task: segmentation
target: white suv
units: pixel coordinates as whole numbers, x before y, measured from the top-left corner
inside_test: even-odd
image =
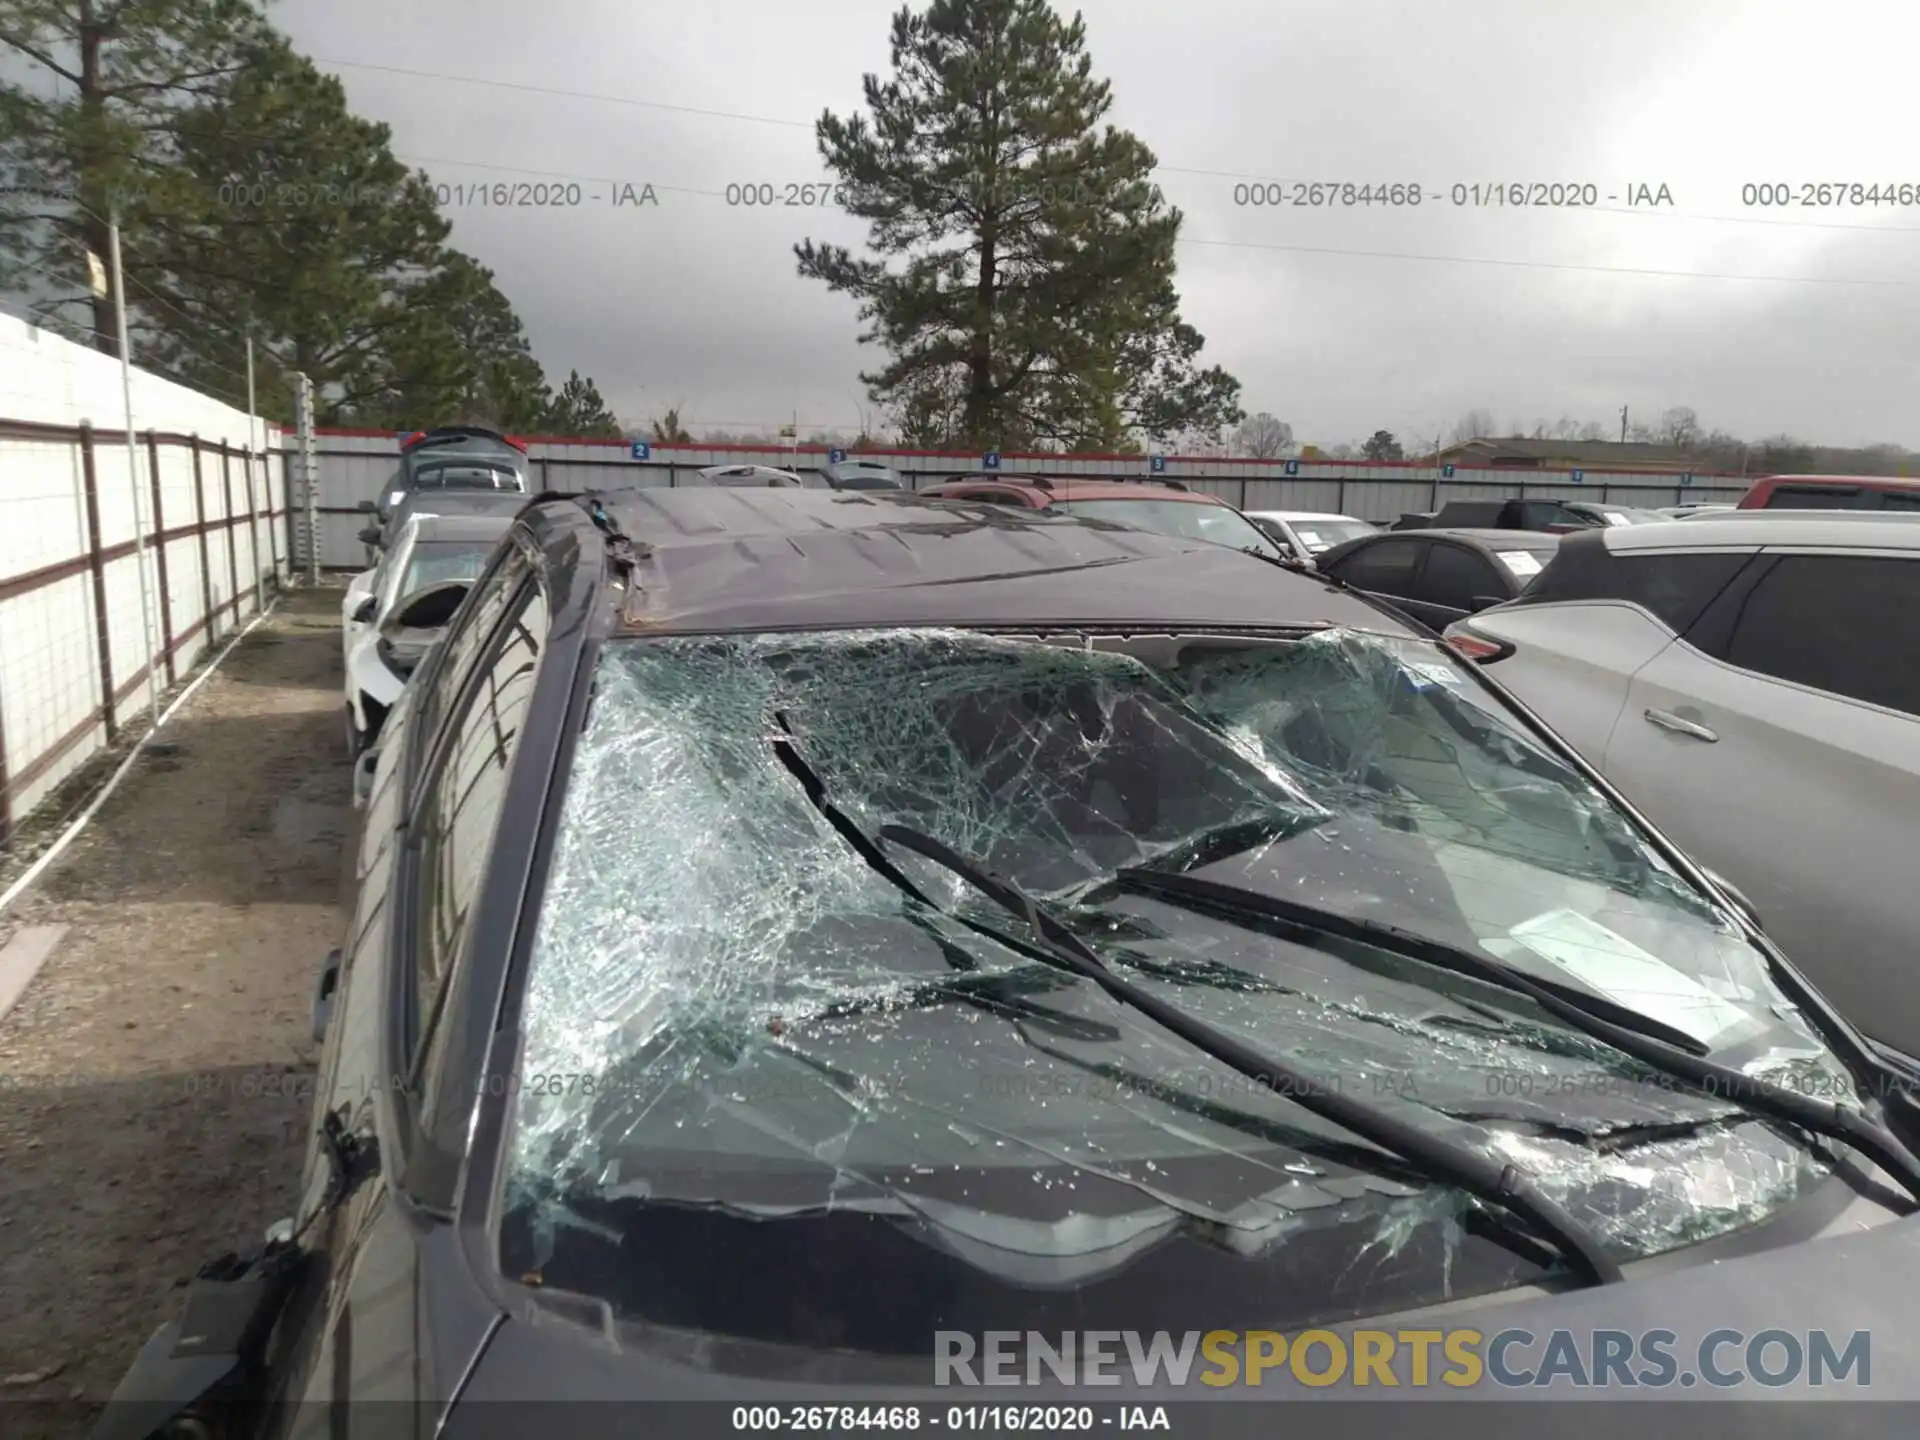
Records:
[[[1458,622],[1445,632],[1453,648],[1493,667],[1489,673],[1602,771],[1646,817],[1743,891],[1772,935],[1820,988],[1878,1039],[1910,1050],[1920,1046],[1920,648],[1920,521],[1867,512],[1799,512],[1791,517],[1757,512],[1605,529],[1565,537],[1556,557],[1521,598]]]

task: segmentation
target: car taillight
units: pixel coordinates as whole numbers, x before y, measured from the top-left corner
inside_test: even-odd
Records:
[[[505,441],[523,454],[528,454],[528,447],[527,442],[519,438],[512,436],[504,436]]]
[[[415,431],[402,441],[401,448],[403,452],[407,450],[425,438],[427,431]]]
[[[1482,664],[1489,664],[1512,654],[1514,647],[1506,642],[1493,640],[1468,632],[1449,632],[1444,637],[1443,643],[1456,654],[1463,658]]]

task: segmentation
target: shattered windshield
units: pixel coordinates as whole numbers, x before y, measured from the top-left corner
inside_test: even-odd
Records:
[[[1139,529],[1239,548],[1252,549],[1271,557],[1278,554],[1269,538],[1241,513],[1227,506],[1182,501],[1117,499],[1054,502],[1057,508],[1075,516],[1096,518]]]
[[[1436,644],[1340,631],[1281,641],[1198,638],[1145,661],[1116,639],[1029,640],[939,629],[612,642],[602,652],[591,717],[570,777],[528,979],[502,1238],[505,1271],[601,1297],[620,1315],[787,1342],[924,1354],[933,1329],[1050,1322],[1205,1328],[1225,1312],[1298,1324],[1538,1280],[1549,1263],[1500,1238],[1476,1204],[1233,1072],[1035,954],[1021,928],[943,870],[891,856],[932,904],[910,898],[817,809],[772,742],[791,740],[849,821],[868,837],[892,822],[920,829],[1043,897],[1116,971],[1294,1066],[1523,1166],[1625,1258],[1665,1250],[1760,1219],[1828,1173],[1821,1155],[1723,1101],[1687,1090],[1551,1018],[1524,998],[1347,939],[1200,913],[1108,884],[1123,865],[1178,869],[1465,946],[1659,1018],[1699,1039],[1722,1063],[1842,1094],[1846,1076],[1772,984],[1757,953],[1576,773],[1531,739]],[[716,1285],[685,1257],[721,1251],[781,1278],[776,1287]]]

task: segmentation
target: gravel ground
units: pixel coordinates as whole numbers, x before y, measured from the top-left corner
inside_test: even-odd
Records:
[[[173,1314],[190,1274],[218,1252],[257,1245],[267,1224],[291,1212],[311,1109],[310,1001],[318,963],[340,937],[345,848],[354,823],[340,712],[338,589],[292,590],[167,725],[159,752],[141,761],[90,828],[0,922],[0,943],[19,926],[65,924],[70,930],[12,1013],[0,1022],[0,1432],[18,1436],[27,1401],[62,1401],[57,1432],[81,1433],[153,1329]]]

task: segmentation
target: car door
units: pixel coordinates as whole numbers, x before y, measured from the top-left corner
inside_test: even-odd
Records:
[[[1510,573],[1505,573],[1483,553],[1463,543],[1435,538],[1415,582],[1416,594],[1405,601],[1404,607],[1435,628],[1440,630],[1483,607],[1482,601],[1510,599],[1515,589]]]
[[[1468,634],[1506,643],[1511,652],[1492,662],[1488,676],[1521,700],[1589,761],[1602,766],[1608,741],[1625,706],[1633,676],[1690,627],[1756,553],[1753,549],[1612,554],[1598,536],[1567,542],[1523,598],[1473,617],[1463,627]]]
[[[408,810],[427,812],[436,794],[427,758],[457,750],[453,742],[471,711],[460,698],[470,675],[483,666],[504,619],[527,603],[529,567],[518,549],[509,548],[480,579],[405,717],[404,740],[383,753],[363,828],[354,881],[353,914],[332,981],[331,1010],[315,1086],[314,1135],[318,1138],[330,1117],[370,1161],[370,1168],[343,1183],[329,1144],[316,1139],[307,1152],[301,1202],[311,1260],[281,1328],[273,1369],[275,1392],[292,1402],[278,1416],[290,1438],[347,1432],[345,1402],[415,1401],[417,1385],[432,1383],[415,1360],[417,1236],[423,1217],[394,1190],[408,1151],[409,1010],[417,987],[408,967],[420,963],[413,948],[396,945],[396,930],[414,916],[404,888],[431,847],[432,825],[419,822],[426,844],[399,829]]]
[[[1319,568],[1333,577],[1366,593],[1378,596],[1412,613],[1408,598],[1415,593],[1417,576],[1431,542],[1428,538],[1382,538],[1361,544],[1331,560],[1323,555]]]
[[[1920,927],[1915,839],[1920,839],[1920,649],[1911,640],[1913,617],[1920,612],[1920,555],[1768,551],[1714,602],[1684,639],[1669,644],[1635,674],[1606,752],[1604,770],[1636,805],[1704,863],[1721,872],[1752,899],[1769,933],[1842,1010],[1875,1037],[1909,1051],[1920,1049],[1920,1000],[1913,937]]]

